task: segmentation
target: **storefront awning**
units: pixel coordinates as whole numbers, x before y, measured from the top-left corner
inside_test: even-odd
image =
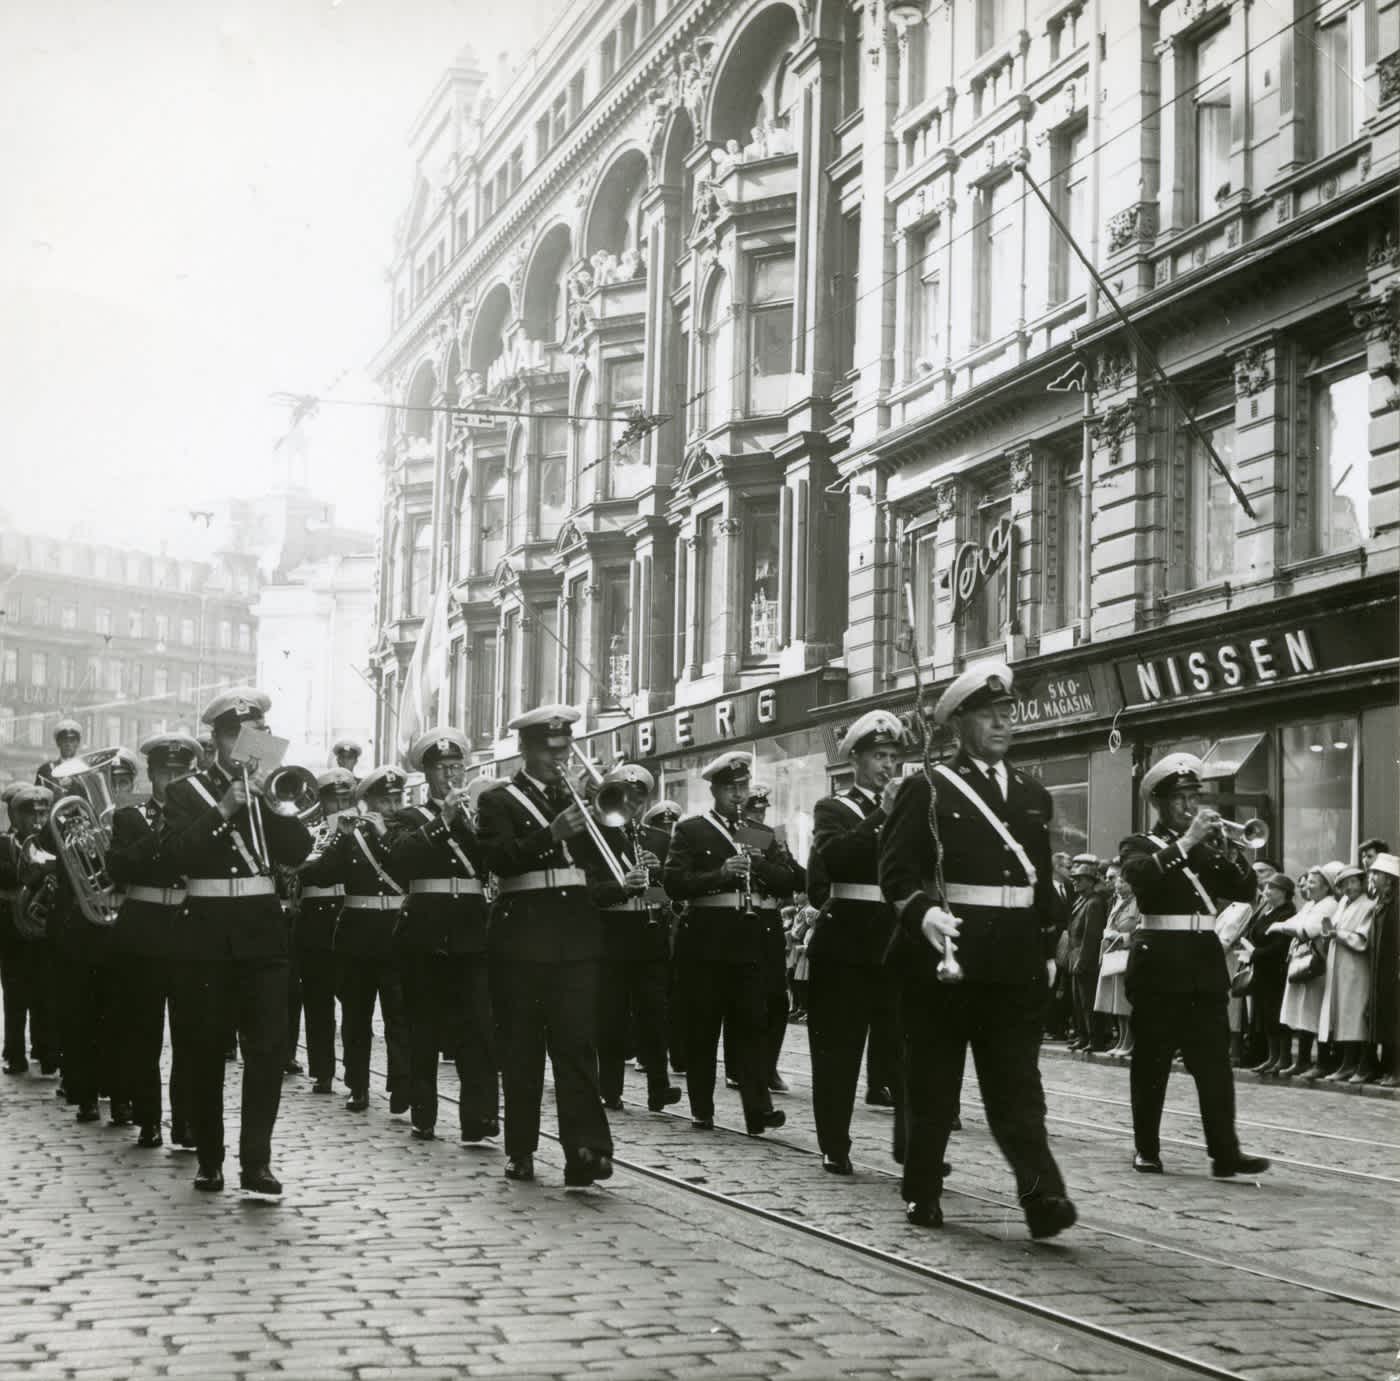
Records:
[[[1224,738],[1216,741],[1203,756],[1204,777],[1209,780],[1235,777],[1242,769],[1248,760],[1264,740],[1264,733],[1258,733]]]

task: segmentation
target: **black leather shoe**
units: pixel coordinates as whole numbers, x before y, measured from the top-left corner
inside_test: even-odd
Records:
[[[410,1110],[411,1100],[407,1094],[396,1093],[390,1094],[390,1113],[394,1115],[400,1115]]]
[[[283,1073],[287,1075],[299,1075],[303,1073],[303,1066],[297,1061],[293,1059],[287,1061],[283,1067]],[[236,1052],[230,1050],[226,1055],[226,1059],[233,1060],[236,1056]]]
[[[59,1083],[55,1088],[54,1093],[54,1098],[67,1101],[67,1094],[66,1089],[61,1079]]]
[[[1074,1225],[1077,1220],[1077,1212],[1072,1202],[1063,1196],[1047,1196],[1025,1201],[1023,1206],[1031,1237],[1037,1240],[1048,1239]]]
[[[203,1192],[222,1192],[225,1186],[224,1178],[221,1167],[201,1165],[198,1169],[194,1182],[194,1189]]]
[[[186,1122],[178,1120],[172,1120],[171,1126],[172,1142],[175,1146],[181,1149],[194,1149],[197,1144],[192,1131]]]
[[[963,1125],[960,1115],[955,1115],[950,1126],[950,1132],[959,1132],[963,1130]]]
[[[659,1096],[651,1096],[648,1100],[648,1109],[652,1112],[661,1112],[667,1107],[675,1105],[681,1100],[682,1092],[678,1086],[670,1086]]]
[[[6,1061],[4,1065],[4,1074],[14,1076],[26,1074],[29,1067],[27,1062],[19,1061]]]
[[[111,1126],[124,1127],[132,1125],[134,1120],[131,1103],[119,1101],[111,1104],[110,1115],[110,1122]]]
[[[789,1086],[786,1080],[779,1074],[775,1072],[769,1079],[767,1086],[770,1092],[781,1093],[789,1092]]]
[[[619,1099],[604,1099],[604,1107],[610,1111],[617,1112],[622,1112],[624,1108],[623,1100]]]
[[[586,1187],[599,1180],[611,1177],[613,1170],[612,1161],[608,1156],[588,1148],[580,1148],[566,1163],[564,1174],[564,1183],[566,1187]]]
[[[369,1100],[367,1092],[359,1091],[353,1091],[345,1103],[346,1110],[356,1113],[366,1112],[369,1106]]]
[[[157,1148],[163,1145],[163,1140],[160,1127],[156,1125],[146,1125],[141,1128],[136,1144],[139,1147],[144,1149]]]
[[[532,1156],[508,1157],[504,1170],[505,1177],[510,1180],[520,1182],[530,1182],[534,1180],[535,1175]]]
[[[727,1089],[737,1090],[739,1086],[738,1080],[729,1076],[725,1076],[725,1085]]]
[[[839,1157],[823,1154],[822,1161],[824,1170],[829,1173],[842,1176],[849,1176],[853,1174],[853,1166],[848,1156]]]
[[[48,1077],[53,1077],[59,1073],[59,1065],[48,1061],[41,1061],[40,1066],[40,1071],[43,1076]]]
[[[1150,1156],[1140,1153],[1135,1153],[1132,1164],[1134,1171],[1144,1174],[1164,1174],[1163,1164],[1159,1156]]]
[[[81,1103],[75,1119],[81,1123],[92,1123],[100,1120],[100,1109],[96,1102]]]
[[[692,1125],[695,1129],[707,1131],[713,1130],[715,1125],[713,1117],[692,1117]]]
[[[267,1165],[245,1168],[240,1171],[240,1188],[249,1192],[269,1196],[280,1196],[283,1192],[281,1183],[273,1174]]]
[[[315,1094],[322,1095],[329,1095],[333,1093],[333,1081],[329,1078],[322,1078],[314,1081],[311,1091]]]
[[[940,1205],[935,1201],[915,1201],[906,1204],[906,1221],[913,1226],[929,1228],[938,1228],[943,1226],[943,1217]]]
[[[1256,1175],[1267,1171],[1271,1165],[1270,1159],[1259,1156],[1254,1156],[1238,1153],[1232,1160],[1212,1160],[1211,1172],[1214,1178],[1229,1178],[1238,1175]]]
[[[411,1130],[411,1134],[414,1139],[422,1141],[431,1141],[436,1139],[434,1128],[414,1125]]]
[[[479,1124],[469,1124],[460,1128],[460,1139],[463,1144],[472,1145],[479,1145],[499,1137],[500,1129],[498,1121]]]
[[[865,1095],[865,1103],[870,1107],[894,1108],[895,1100],[891,1091],[888,1087],[869,1088]]]
[[[764,1114],[756,1121],[746,1122],[746,1129],[749,1135],[760,1135],[765,1131],[782,1127],[786,1120],[785,1113],[780,1110],[771,1110]]]

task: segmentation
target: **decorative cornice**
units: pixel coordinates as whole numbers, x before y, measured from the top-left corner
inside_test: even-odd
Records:
[[[1265,345],[1251,345],[1234,359],[1234,379],[1236,396],[1240,398],[1253,397],[1271,384],[1273,379],[1273,350]]]

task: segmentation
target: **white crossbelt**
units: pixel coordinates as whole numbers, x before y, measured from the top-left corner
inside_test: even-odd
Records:
[[[301,892],[302,900],[309,900],[335,898],[342,898],[346,895],[343,883],[329,886],[304,886]]]
[[[135,901],[170,906],[183,905],[187,895],[186,889],[182,887],[164,888],[138,884],[128,886],[123,893],[123,900]]]
[[[427,878],[413,879],[410,883],[410,892],[414,894],[480,895],[484,892],[480,879],[451,877],[452,878]]]
[[[275,884],[272,878],[260,876],[222,879],[200,878],[188,878],[187,890],[189,898],[210,898],[231,899],[254,896],[275,895]]]
[[[569,887],[586,886],[586,876],[582,869],[575,868],[558,868],[532,871],[512,877],[499,878],[499,889],[502,894],[535,891],[551,891]]]
[[[386,911],[399,910],[404,906],[405,898],[402,894],[371,895],[367,894],[348,894],[345,899],[346,909],[357,909]]]
[[[711,909],[737,909],[743,905],[743,898],[738,891],[704,895],[691,899],[691,905],[698,908]],[[750,903],[755,910],[774,910],[780,908],[780,904],[776,899],[765,897],[753,896]]]
[[[845,900],[871,902],[884,902],[884,895],[880,887],[875,884],[840,882],[832,882],[830,886],[830,895],[833,900]]]
[[[1141,918],[1141,927],[1146,930],[1191,932],[1200,931],[1214,931],[1215,917],[1199,913],[1192,914],[1144,914]]]
[[[1000,909],[1027,909],[1034,905],[1034,888],[1029,886],[994,886],[948,882],[946,886],[946,899],[948,903]]]

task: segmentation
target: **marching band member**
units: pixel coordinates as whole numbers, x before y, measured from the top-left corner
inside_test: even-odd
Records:
[[[401,810],[406,773],[387,765],[374,770],[356,784],[353,794],[363,813],[344,810],[338,816],[334,835],[316,859],[302,870],[305,882],[319,887],[342,886],[345,898],[334,933],[334,953],[341,1004],[346,1082],[350,1091],[345,1107],[355,1113],[368,1110],[373,1017],[377,998],[383,1019],[391,1114],[409,1110],[411,1084],[408,1034],[400,979],[394,955],[394,932],[404,906],[405,890],[390,871],[388,823]]]
[[[1076,1213],[1048,1144],[1038,1058],[1047,993],[1045,923],[1054,907],[1049,831],[1053,803],[1044,786],[1005,762],[1011,741],[1012,672],[1005,664],[994,662],[968,668],[943,692],[932,713],[937,724],[955,724],[960,746],[952,765],[934,767],[929,775],[907,779],[895,797],[879,845],[880,885],[908,939],[905,990],[900,1006],[905,1034],[907,1123],[903,1184],[907,1219],[914,1225],[940,1227],[944,1153],[957,1108],[967,1048],[971,1045],[990,1130],[1014,1171],[1022,1208],[1033,1238],[1051,1237],[1075,1223]],[[936,971],[942,955],[945,977],[955,977],[953,945],[962,981],[940,982]]]
[[[424,805],[405,806],[389,819],[388,849],[391,875],[409,890],[396,934],[396,954],[407,1016],[412,1134],[418,1140],[433,1140],[438,1109],[437,1074],[440,1050],[451,1051],[460,1080],[459,1129],[462,1142],[477,1143],[499,1135],[499,1097],[492,1038],[492,1019],[486,958],[487,912],[482,882],[486,871],[482,846],[467,817],[461,780],[469,750],[464,736],[454,728],[437,728],[419,736],[410,747],[408,766],[425,774],[429,798]]]
[[[691,903],[685,944],[688,972],[686,983],[690,1025],[686,1046],[686,1076],[693,1123],[704,1130],[713,1128],[716,1053],[722,1025],[730,1029],[738,1062],[732,1072],[739,1082],[747,1129],[752,1136],[783,1125],[786,1116],[773,1108],[767,1081],[767,1053],[765,1047],[765,929],[759,906],[777,908],[770,899],[793,892],[798,874],[775,841],[761,854],[741,842],[741,805],[750,795],[750,754],[730,751],[711,762],[701,775],[710,785],[714,808],[676,824],[664,871],[664,885],[671,899]]]
[[[667,978],[667,1023],[670,1069],[683,1074],[685,1067],[685,1041],[688,1024],[685,983],[684,941],[685,931],[684,906],[671,903],[669,907]],[[673,830],[683,814],[675,800],[663,799],[647,809],[642,816],[641,838],[646,849],[657,857],[659,874],[663,878]]]
[[[337,818],[353,819],[355,779],[347,769],[337,767],[321,774],[315,779],[322,818],[313,831],[313,849],[310,858],[298,870],[298,902],[293,930],[307,1049],[307,1070],[313,1082],[312,1093],[331,1095],[335,1068],[336,990],[335,935],[346,891],[339,879],[310,878],[324,852],[338,837]]]
[[[123,1008],[120,1019],[122,1082],[130,1094],[141,1148],[162,1146],[162,1059],[167,1007],[170,1015],[173,1063],[170,1080],[171,1136],[175,1145],[193,1149],[195,1142],[189,1119],[188,1052],[183,1016],[175,1001],[174,978],[186,898],[184,878],[171,859],[162,853],[161,822],[169,784],[194,770],[200,755],[198,743],[191,735],[179,732],[155,735],[141,744],[152,789],[152,798],[141,804],[123,804],[113,813],[111,841],[106,854],[109,876],[123,891],[115,933]]]
[[[81,743],[81,728],[76,720],[69,718],[61,719],[54,729],[53,736],[58,752],[57,758],[42,763],[36,772],[35,785],[53,787],[53,772],[55,768],[78,756]]]
[[[22,884],[20,873],[22,844],[45,825],[53,794],[47,787],[16,782],[6,787],[2,798],[9,815],[9,829],[0,838],[0,967],[5,1018],[3,1054],[5,1073],[17,1075],[28,1071],[28,1052],[40,1062],[41,1072],[50,1076],[58,1071],[62,1052],[52,996],[52,953],[50,937],[22,934],[17,928],[14,910]],[[26,1024],[31,1051],[26,1052]]]
[[[1270,1160],[1242,1153],[1236,1133],[1234,1085],[1229,1056],[1228,981],[1224,952],[1213,925],[1223,902],[1253,900],[1257,881],[1242,849],[1227,846],[1219,834],[1220,815],[1201,804],[1202,761],[1187,752],[1166,755],[1145,774],[1140,788],[1157,816],[1151,831],[1121,841],[1122,872],[1134,891],[1143,919],[1131,938],[1124,990],[1133,1007],[1135,1038],[1130,1075],[1135,1147],[1134,1170],[1161,1174],[1159,1131],[1171,1063],[1178,1048],[1197,1088],[1212,1174],[1221,1178],[1267,1171]]]
[[[681,1090],[668,1082],[667,1001],[670,907],[659,885],[661,859],[643,845],[637,823],[655,783],[651,773],[637,764],[622,764],[605,773],[599,786],[620,785],[625,789],[628,823],[621,828],[603,827],[603,835],[616,856],[630,869],[631,885],[624,890],[604,870],[590,888],[602,922],[598,1048],[600,1088],[606,1107],[620,1111],[629,1035],[635,1035],[636,1052],[647,1075],[649,1108],[656,1113],[680,1101]]]
[[[332,754],[336,768],[349,773],[353,779],[357,774],[357,768],[363,751],[362,746],[356,739],[345,737],[336,740],[332,748]]]
[[[808,1030],[811,1055],[813,1108],[825,1170],[838,1175],[850,1175],[850,1125],[867,1035],[873,1049],[896,1051],[894,978],[883,962],[895,926],[894,915],[879,886],[879,843],[901,780],[897,772],[905,735],[900,721],[890,712],[877,709],[859,717],[844,734],[837,753],[851,762],[855,781],[847,791],[822,799],[814,807],[814,836],[808,867],[810,901],[822,910],[808,947]],[[901,1081],[895,1074],[888,1086],[898,1088]]]
[[[186,876],[189,901],[175,1005],[183,1008],[189,1041],[190,1113],[199,1157],[195,1188],[209,1193],[223,1190],[225,1041],[232,1022],[244,1057],[239,1154],[241,1187],[256,1194],[279,1195],[282,1187],[271,1171],[271,1138],[278,1110],[287,1040],[288,936],[271,869],[275,863],[294,868],[310,853],[311,837],[300,818],[264,808],[257,782],[247,783],[233,752],[244,724],[262,729],[271,698],[257,689],[242,687],[219,692],[204,710],[201,721],[211,729],[216,757],[212,767],[168,784],[161,830],[161,852]]]
[[[517,1181],[533,1180],[546,1052],[553,1068],[560,1138],[566,1156],[565,1186],[581,1187],[612,1176],[612,1141],[599,1090],[596,1034],[601,936],[598,914],[590,899],[584,868],[597,862],[585,812],[568,790],[566,775],[576,709],[552,704],[516,717],[508,726],[517,731],[524,766],[506,783],[481,795],[478,804],[483,855],[497,879],[501,894],[491,910],[490,946],[505,1095],[506,1176]]]

